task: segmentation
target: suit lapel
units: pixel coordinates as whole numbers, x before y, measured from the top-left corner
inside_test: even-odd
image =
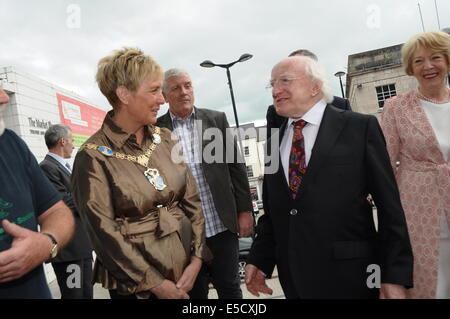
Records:
[[[209,140],[206,140],[202,137],[206,136],[205,134],[205,130],[212,127],[216,127],[215,123],[212,121],[210,117],[205,110],[199,109],[195,107],[194,106],[195,114],[195,119],[201,121],[196,124],[197,134],[197,136],[200,142],[199,147],[201,143],[201,151],[204,151],[203,150],[209,142]],[[223,135],[223,139],[227,138]],[[218,128],[221,129],[223,128]]]
[[[159,121],[161,124],[160,126],[166,127],[171,131],[173,131],[173,126],[169,111],[159,119]]]
[[[322,165],[326,162],[327,158],[335,144],[343,128],[345,127],[347,120],[342,114],[344,111],[336,108],[329,104],[328,104],[325,110],[315,143],[313,147],[311,156],[308,165],[307,170],[301,185],[296,199],[301,198],[310,183],[314,180],[314,176],[320,169]]]
[[[56,165],[60,171],[61,171],[69,178],[70,178],[70,174],[66,167],[65,167],[55,159],[52,157],[48,155],[46,155],[45,159]]]

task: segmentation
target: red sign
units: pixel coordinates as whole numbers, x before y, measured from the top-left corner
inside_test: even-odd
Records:
[[[74,137],[74,146],[81,146],[87,138],[88,138],[101,128],[106,113],[105,111],[79,101],[61,94],[56,93],[60,115],[61,123],[67,125],[72,129],[72,133]]]

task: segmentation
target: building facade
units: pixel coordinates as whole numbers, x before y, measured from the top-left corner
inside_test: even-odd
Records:
[[[384,105],[384,101],[388,98],[408,91],[418,86],[415,77],[406,75],[402,66],[401,52],[402,44],[369,51],[355,54],[348,56],[348,72],[346,80],[346,95],[350,102],[354,111],[367,114],[378,115]]]
[[[264,162],[266,131],[266,126],[255,126],[255,123],[240,124],[240,132],[241,144],[243,149],[242,151],[247,169],[247,175],[249,180],[251,195],[252,193],[252,199],[257,200],[262,200],[262,185],[264,174]]]
[[[7,128],[11,129],[24,140],[39,162],[45,157],[47,150],[44,139],[44,133],[51,125],[62,123],[72,128],[75,148],[81,146],[85,140],[100,128],[106,113],[104,109],[93,105],[84,98],[70,91],[66,90],[48,82],[10,67],[0,68],[0,86],[9,95],[10,99],[4,113],[5,124]]]

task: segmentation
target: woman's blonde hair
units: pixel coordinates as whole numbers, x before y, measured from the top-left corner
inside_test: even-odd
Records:
[[[143,51],[137,48],[123,47],[122,49],[113,51],[113,54],[102,58],[99,62],[96,76],[96,80],[100,90],[115,110],[120,104],[120,100],[116,94],[116,90],[119,86],[123,86],[132,91],[136,91],[145,79],[152,79],[163,76],[163,69],[149,56],[145,55]]]
[[[403,67],[407,75],[413,75],[412,68],[412,60],[415,53],[419,48],[426,48],[431,49],[433,53],[441,53],[444,55],[448,65],[450,65],[450,36],[446,33],[438,31],[433,31],[414,35],[402,48],[402,53]]]

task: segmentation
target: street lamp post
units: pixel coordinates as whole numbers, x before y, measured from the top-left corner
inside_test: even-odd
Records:
[[[216,64],[209,60],[206,60],[201,63],[200,62],[200,66],[207,68],[211,68],[216,66],[218,67],[225,68],[226,70],[230,92],[232,103],[235,120],[237,129],[237,133],[239,141],[239,146],[241,150],[242,153],[243,151],[239,128],[239,124],[236,107],[235,101],[232,84],[230,71],[229,69],[235,64],[239,62],[243,62],[248,60],[252,58],[254,56],[250,54],[243,54],[239,59],[233,62],[226,64]]]
[[[340,84],[341,90],[342,98],[345,98],[345,94],[344,93],[342,81],[341,77],[345,75],[346,73],[342,71],[339,71],[334,74],[336,75],[334,76],[339,77]]]

